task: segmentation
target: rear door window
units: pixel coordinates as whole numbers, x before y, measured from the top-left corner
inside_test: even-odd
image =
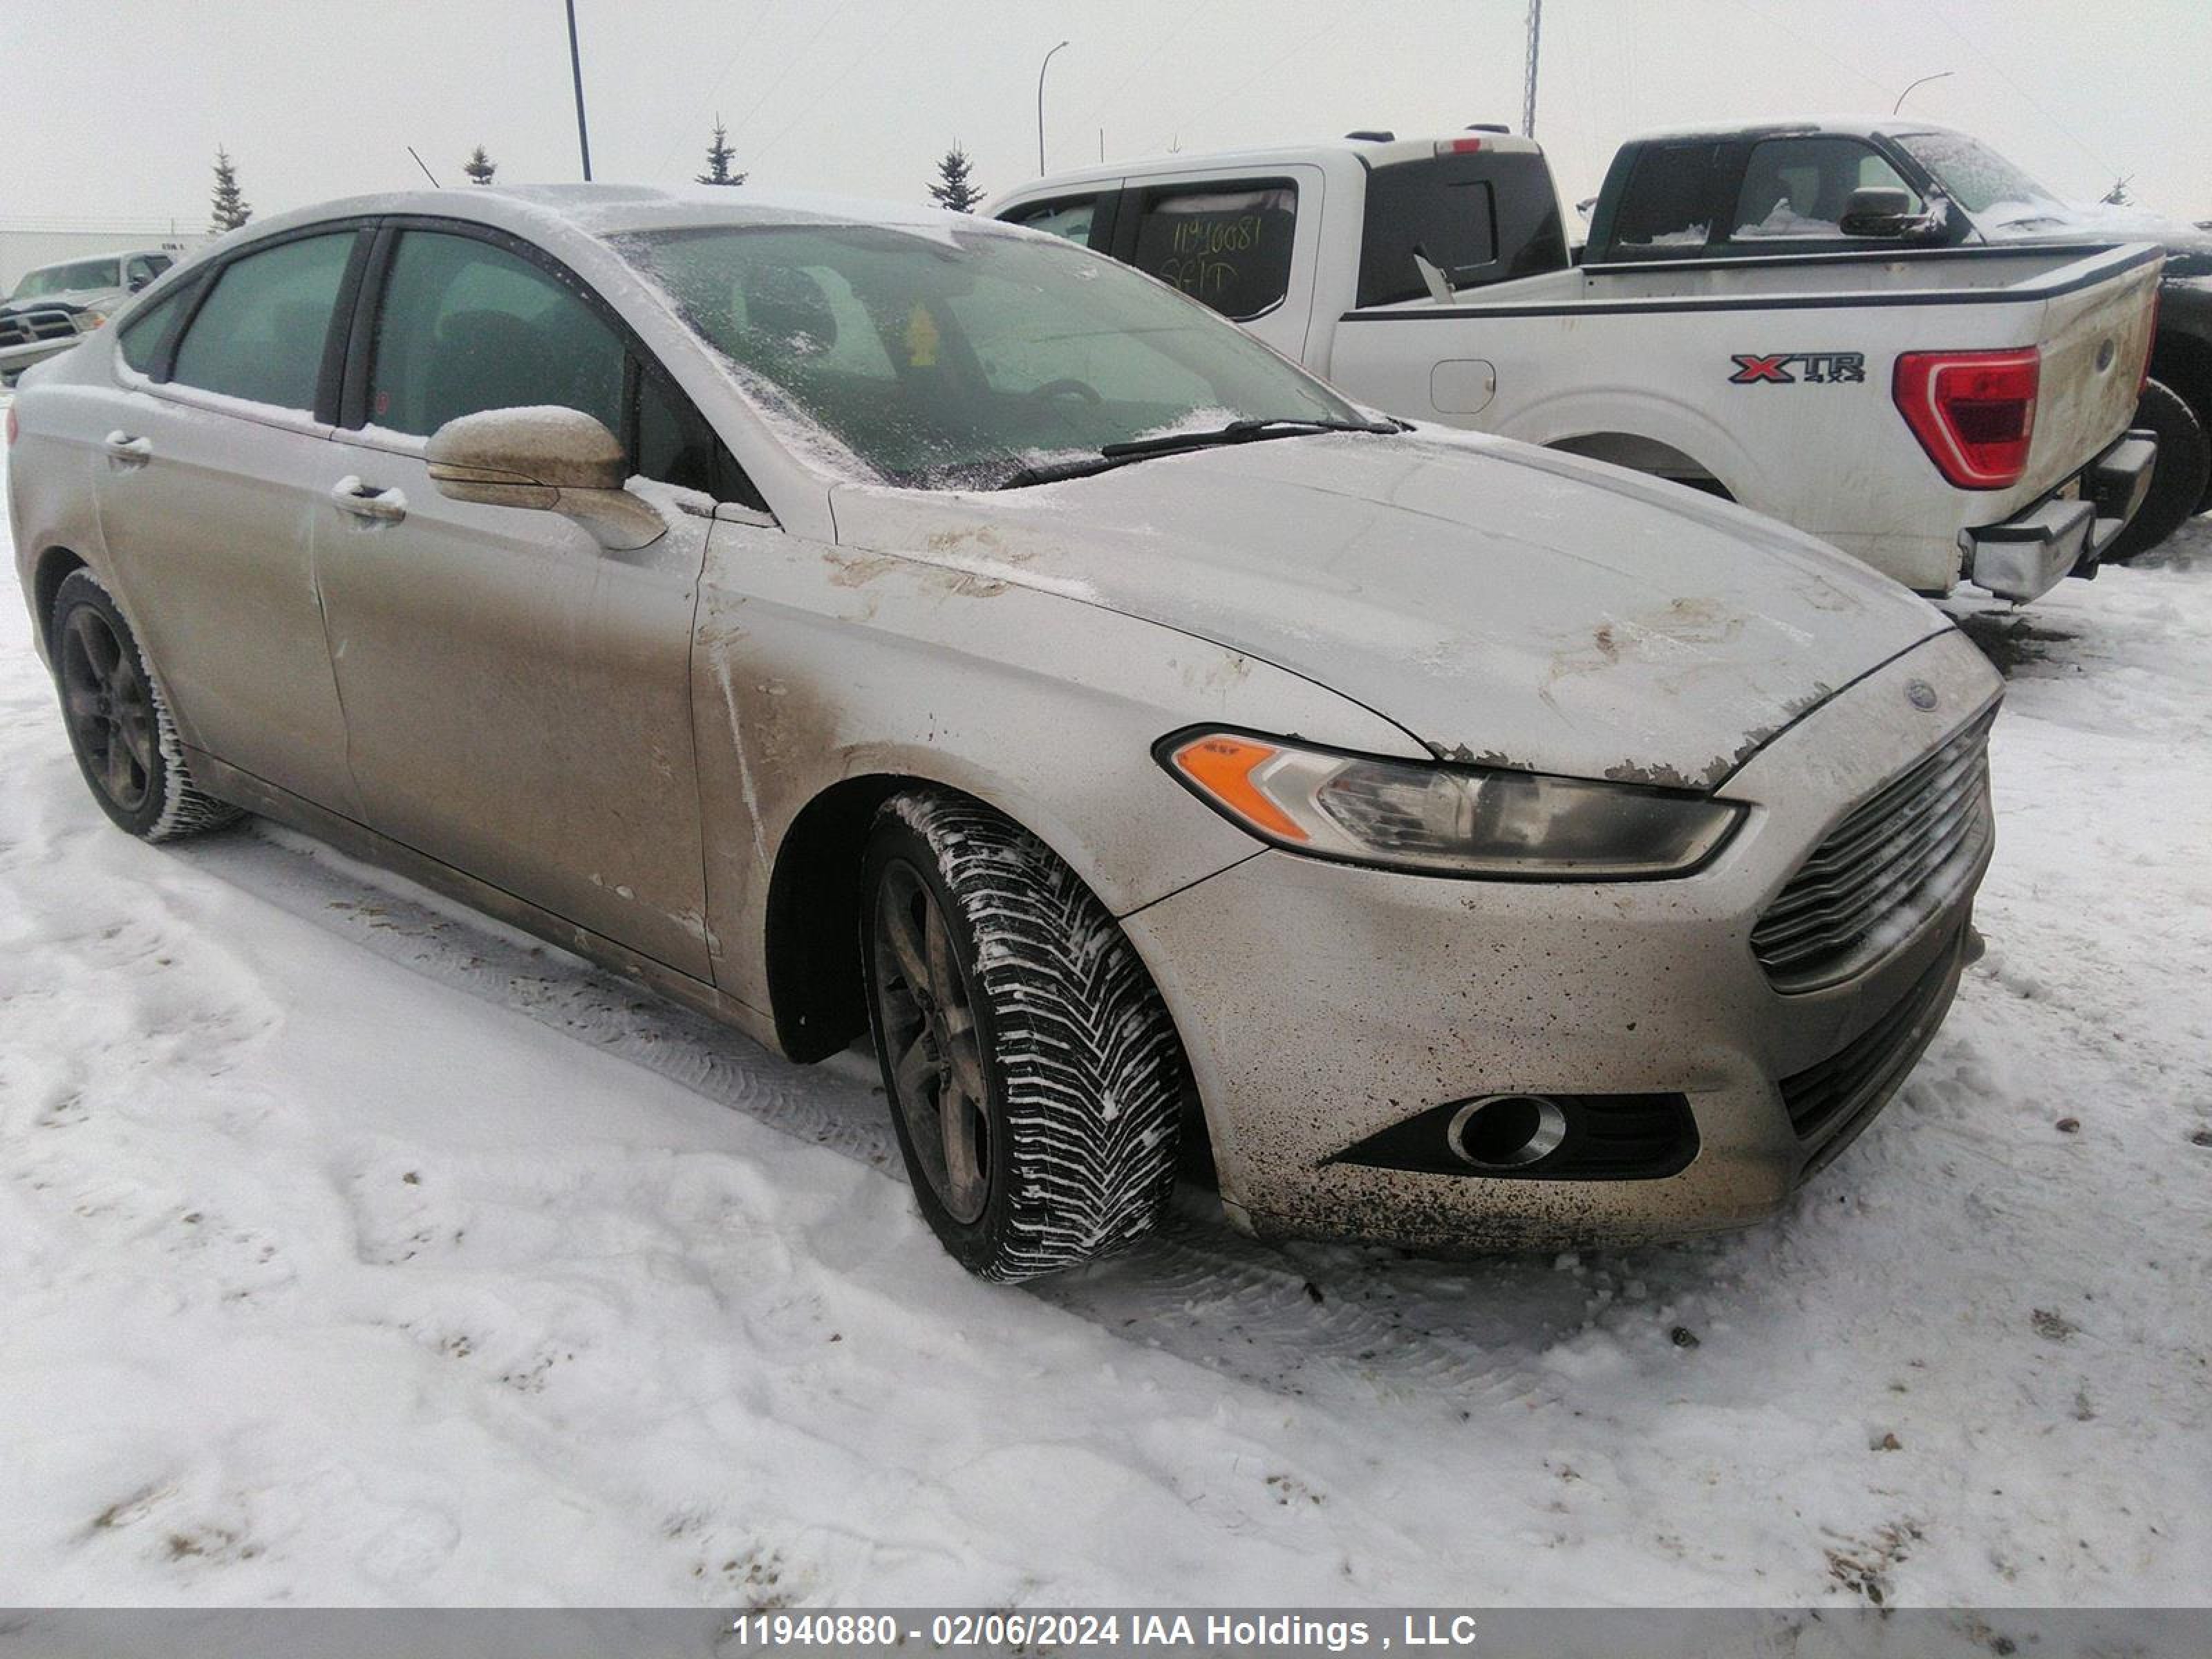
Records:
[[[357,238],[350,229],[301,238],[238,258],[223,267],[178,346],[171,379],[176,382],[232,397],[299,411],[313,410],[334,307]]]
[[[476,237],[409,228],[401,234],[389,265],[375,328],[368,376],[368,419],[374,426],[424,437],[451,419],[486,410],[544,405],[564,406],[592,415],[616,433],[622,430],[626,347],[608,322],[556,274],[505,248]]]
[[[1855,139],[1837,136],[1765,140],[1752,148],[1735,206],[1731,234],[1736,241],[1798,239],[1840,239],[1843,213],[1853,191],[1866,185],[1902,189],[1912,198],[1911,212],[1921,211],[1920,199],[1892,166],[1869,146]]]
[[[1721,146],[1710,143],[1648,146],[1638,160],[1619,206],[1611,234],[1614,258],[1693,258],[1702,251],[1712,232],[1714,185],[1722,161]]]
[[[1235,320],[1250,320],[1282,303],[1289,290],[1297,210],[1297,185],[1289,179],[1220,183],[1145,192],[1139,204],[1130,263]]]

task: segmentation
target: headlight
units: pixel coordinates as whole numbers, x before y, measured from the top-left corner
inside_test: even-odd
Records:
[[[79,332],[88,332],[104,325],[108,319],[106,313],[96,310],[86,309],[77,313],[77,325]]]
[[[1156,751],[1173,775],[1231,820],[1277,847],[1311,855],[1409,871],[1500,878],[1591,881],[1675,877],[1695,870],[1720,848],[1743,814],[1743,808],[1684,792],[1491,769],[1376,758],[1333,752],[1235,732],[1176,734]]]

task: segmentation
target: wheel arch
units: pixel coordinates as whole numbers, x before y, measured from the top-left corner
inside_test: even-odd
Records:
[[[1733,501],[1736,497],[1727,483],[1703,462],[1676,445],[1635,433],[1618,431],[1599,431],[1558,438],[1547,443],[1547,448],[1620,466],[1705,490]]]
[[[71,574],[80,569],[91,570],[90,562],[69,547],[57,544],[43,550],[33,561],[32,599],[36,640],[42,658],[51,662],[52,643],[51,634],[53,610],[61,586]]]
[[[848,1045],[867,1025],[860,956],[860,866],[876,812],[891,796],[927,781],[907,775],[877,774],[843,779],[820,791],[795,815],[776,852],[766,901],[764,956],[771,1013],[778,1044],[791,1059],[806,1064],[823,1059]]]
[[[866,1029],[860,970],[859,868],[877,812],[885,801],[905,791],[928,790],[965,799],[994,813],[1043,843],[1113,915],[1115,908],[1106,897],[1097,852],[1032,800],[988,779],[943,771],[871,771],[844,777],[821,788],[795,813],[775,846],[763,908],[762,948],[769,1012],[778,1046],[792,1060],[810,1064],[840,1051]]]
[[[2212,338],[2177,329],[2160,330],[2153,344],[2148,376],[2163,383],[2189,404],[2209,430],[2212,430]]]

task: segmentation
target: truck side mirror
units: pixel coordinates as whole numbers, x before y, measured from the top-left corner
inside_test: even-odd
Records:
[[[1856,188],[1848,198],[1838,226],[1843,235],[1890,239],[1924,237],[1936,228],[1933,216],[1912,212],[1912,195],[1902,187],[1869,185]]]

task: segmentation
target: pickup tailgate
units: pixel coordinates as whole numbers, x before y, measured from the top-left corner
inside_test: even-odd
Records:
[[[2160,260],[2152,258],[2134,263],[2098,283],[2057,294],[2045,303],[2038,341],[2042,358],[2035,422],[2026,474],[2010,498],[2031,501],[2063,483],[2127,428],[2132,417],[2153,333]],[[2085,270],[2112,260],[2110,251],[2100,250],[2081,262]]]

